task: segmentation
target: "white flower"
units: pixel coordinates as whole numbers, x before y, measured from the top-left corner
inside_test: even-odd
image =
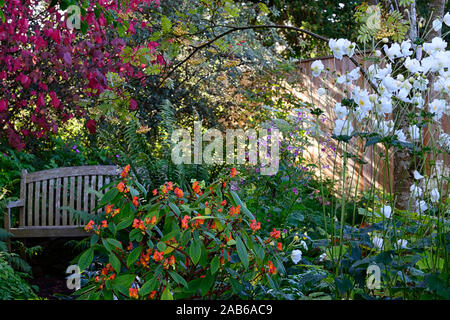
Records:
[[[410,189],[411,195],[414,198],[420,198],[422,195],[423,191],[420,187],[415,184],[411,185]]]
[[[321,262],[325,260],[327,256],[327,254],[326,253],[322,253],[319,257],[319,262]]]
[[[415,73],[423,71],[423,69],[421,66],[420,62],[416,59],[410,59],[410,57],[407,57],[404,63],[405,68],[412,73]]]
[[[390,114],[392,111],[392,100],[390,97],[382,96],[378,103],[377,102],[375,110],[379,115]]]
[[[374,237],[372,241],[373,244],[375,248],[382,249],[383,247],[383,239],[378,237]]]
[[[413,54],[413,51],[411,49],[412,45],[411,40],[405,40],[407,41],[403,41],[401,45],[401,50],[402,56],[407,57]]]
[[[416,205],[415,203],[418,213],[422,213],[426,211],[428,208],[428,207],[427,203],[423,200],[416,200]]]
[[[394,132],[397,137],[398,140],[402,142],[406,142],[407,141],[406,137],[404,133],[401,129],[399,129]]]
[[[394,247],[397,249],[407,249],[407,245],[408,241],[404,239],[399,239],[395,245],[394,243]]]
[[[347,108],[340,103],[336,103],[336,106],[334,110],[338,119],[343,119],[347,116],[349,112]]]
[[[326,89],[325,89],[321,87],[321,88],[318,89],[317,92],[319,95],[320,96],[324,96],[322,95],[326,94]]]
[[[296,264],[302,259],[302,251],[300,250],[293,250],[291,254],[291,258],[295,265]]]
[[[329,42],[329,46],[332,51],[335,58],[341,60],[345,54],[351,57],[354,53],[356,46],[356,44],[349,41],[349,40],[340,38],[342,39],[335,40],[337,39],[330,39]]]
[[[333,132],[336,136],[350,136],[353,132],[353,128],[351,123],[349,122],[351,121],[341,119],[337,119],[335,122],[336,124],[335,128]]]
[[[424,176],[420,174],[416,169],[413,174],[414,174],[414,179],[416,180],[420,180],[424,178]]]
[[[308,251],[308,247],[305,241],[302,240],[300,243],[300,245],[305,249],[303,250]]]
[[[425,100],[420,96],[417,96],[413,97],[413,98],[411,102],[417,105],[415,106],[420,109],[423,109],[425,102]]]
[[[383,79],[382,84],[390,93],[396,92],[400,87],[400,81],[396,80],[390,76],[387,76]]]
[[[427,90],[427,86],[429,82],[428,79],[421,77],[415,80],[414,79],[413,87],[418,90],[423,91]]]
[[[384,137],[389,136],[393,129],[394,125],[393,121],[392,120],[388,121],[384,121],[382,120],[380,121],[374,121],[374,128],[377,133],[381,136]]]
[[[437,188],[433,188],[435,189],[431,190],[430,195],[430,200],[434,203],[435,203],[439,202],[440,196],[439,192]]]
[[[392,217],[392,208],[389,206],[383,206],[385,207],[381,208],[380,212],[387,218],[388,218],[388,219]]]
[[[311,65],[312,76],[313,75],[315,77],[319,76],[323,69],[324,69],[324,65],[323,64],[320,60],[315,60]]]
[[[434,120],[439,121],[442,117],[446,109],[446,101],[441,99],[436,99],[431,102],[429,106],[429,111],[435,114],[433,117]]]
[[[402,54],[400,45],[397,43],[393,43],[390,48],[386,45],[384,45],[383,49],[384,49],[386,56],[392,61],[394,61],[395,58],[398,58],[403,56]]]
[[[420,141],[420,128],[415,125],[409,127],[409,133],[412,140],[413,141]]]
[[[446,49],[447,45],[446,41],[439,37],[434,37],[436,38],[433,38],[431,43],[424,43],[423,46],[424,51],[430,55],[432,55],[435,53],[439,51],[443,51]]]
[[[439,32],[437,31],[441,30],[442,27],[442,23],[439,19],[435,19],[432,24],[433,28],[434,31]]]
[[[450,13],[448,12],[447,12],[444,17],[443,20],[444,23],[448,26],[450,26]]]
[[[375,53],[375,54],[377,57],[381,57],[382,53],[380,50],[376,50]]]

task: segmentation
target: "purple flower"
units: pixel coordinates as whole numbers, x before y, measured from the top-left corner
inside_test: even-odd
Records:
[[[292,190],[295,195],[298,195],[298,190],[294,187],[293,186]]]
[[[119,158],[119,155],[117,154],[114,156],[117,158]]]

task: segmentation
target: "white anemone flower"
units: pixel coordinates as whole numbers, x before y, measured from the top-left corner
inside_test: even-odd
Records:
[[[420,198],[422,196],[423,192],[422,188],[415,184],[412,184],[410,188],[411,196],[414,198]]]
[[[395,249],[408,249],[407,247],[408,241],[404,239],[399,239],[394,245]]]
[[[435,203],[439,202],[440,196],[440,194],[437,188],[435,188],[431,190],[430,195],[430,200],[434,203]]]
[[[335,122],[335,128],[333,131],[333,133],[337,136],[349,136],[353,133],[353,129],[352,125],[349,120],[337,119]]]
[[[383,239],[378,237],[374,237],[372,240],[372,242],[375,248],[379,249],[383,249],[384,246]]]
[[[296,264],[302,259],[302,252],[303,251],[295,249],[297,250],[293,250],[291,254],[291,258],[295,265]]]
[[[443,20],[444,23],[448,26],[450,26],[450,13],[448,12],[447,12],[444,17]]]
[[[311,65],[311,69],[313,77],[315,77],[319,76],[323,69],[324,69],[324,65],[323,64],[320,60],[315,60]]]
[[[394,132],[394,133],[397,137],[398,140],[402,142],[407,142],[407,140],[406,136],[402,130],[400,129],[399,129]]]
[[[416,210],[419,212],[416,212],[420,214],[424,212],[428,209],[428,204],[423,200],[417,200],[415,204]]]
[[[414,179],[416,180],[420,180],[424,178],[424,176],[420,174],[416,169],[413,174],[414,175]]]
[[[430,55],[432,55],[439,51],[443,51],[446,49],[447,45],[446,41],[439,37],[434,37],[431,42],[432,43],[424,43],[423,46],[424,51]]]
[[[349,112],[347,108],[340,103],[336,103],[336,106],[334,110],[336,115],[338,119],[343,119],[347,116]]]
[[[409,133],[412,140],[413,141],[420,141],[421,136],[420,135],[420,128],[415,125],[413,125],[409,127]]]
[[[383,206],[380,211],[385,217],[389,219],[390,218],[392,217],[392,208],[390,206],[386,205],[387,206]]]
[[[432,24],[433,28],[434,31],[437,32],[440,30],[441,30],[442,26],[442,21],[438,20],[440,19],[435,19]]]

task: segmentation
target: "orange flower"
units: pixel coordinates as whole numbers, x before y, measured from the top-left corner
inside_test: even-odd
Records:
[[[166,194],[167,193],[167,189],[166,185],[163,185],[162,190],[163,194]]]
[[[240,213],[240,205],[239,205],[236,207],[231,206],[229,212],[229,214],[232,216],[241,214]]]
[[[153,216],[151,219],[150,223],[152,224],[156,224],[157,220],[156,216]]]
[[[201,188],[197,181],[195,181],[192,186],[193,191],[197,194],[199,194],[201,190]]]
[[[107,220],[103,220],[102,222],[101,220],[102,226],[103,228],[107,228],[108,227]]]
[[[221,202],[221,206],[225,206],[227,204],[226,200],[224,200]]]
[[[266,267],[269,269],[269,273],[274,274],[276,274],[276,267],[273,265],[272,260],[271,262],[269,259],[268,264]]]
[[[112,203],[111,205],[107,205],[106,208],[106,213],[107,215],[110,214],[114,205]]]
[[[136,218],[135,218],[132,225],[133,228],[142,230],[143,232],[146,228],[144,224],[143,221]]]
[[[92,220],[90,220],[86,226],[85,225],[84,230],[88,232],[92,230],[93,229],[94,221]]]
[[[236,168],[232,168],[230,174],[231,178],[232,177],[236,176],[237,172]]]
[[[153,256],[153,260],[156,262],[162,261],[164,258],[164,253],[162,250],[161,252],[155,251],[154,255]]]
[[[134,196],[132,201],[134,206],[137,207],[139,206],[138,197],[139,196]]]
[[[168,182],[167,185],[168,185],[167,189],[168,191],[172,191],[173,189],[173,183],[172,182]]]
[[[157,292],[155,291],[157,290],[153,290],[150,294],[149,296],[151,299],[155,299],[154,298]]]
[[[182,227],[183,229],[187,229],[188,227],[188,220],[191,218],[187,215],[185,215],[182,220],[181,223],[182,221]]]
[[[184,195],[183,191],[177,187],[176,187],[174,191],[175,195],[179,198],[182,198]]]
[[[133,250],[133,245],[131,241],[127,247],[128,252],[129,251]]]
[[[153,192],[153,196],[156,196],[158,192],[157,189],[154,189]]]
[[[282,251],[282,244],[283,243],[279,242],[277,244],[277,249],[280,251]]]
[[[128,174],[130,170],[130,165],[128,165],[130,164],[126,165],[121,173],[121,177],[123,178],[127,177]]]
[[[275,227],[271,233],[270,231],[270,236],[274,238],[275,239],[276,239],[280,238],[281,234],[282,233],[278,230],[275,229]]]
[[[171,255],[169,259],[169,265],[173,266],[175,263],[175,259],[174,255]]]
[[[120,211],[120,208],[116,208],[118,209],[115,209],[112,215],[112,217],[116,216]]]
[[[125,186],[124,182],[122,180],[117,186],[117,188],[119,191],[120,192],[124,192]]]
[[[254,231],[259,230],[261,228],[261,224],[260,222],[256,222],[256,220],[252,220],[250,226],[251,230]]]
[[[137,299],[138,299],[138,289],[136,288],[129,288],[129,294],[130,298]]]

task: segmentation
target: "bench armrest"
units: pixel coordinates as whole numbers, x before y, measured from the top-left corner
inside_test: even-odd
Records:
[[[23,207],[25,202],[24,201],[23,199],[18,199],[20,200],[9,202],[6,206],[6,208],[11,209],[9,208]]]
[[[18,199],[20,200],[10,202],[6,205],[6,209],[4,215],[4,227],[8,232],[11,228],[11,224],[10,226],[11,220],[11,209],[13,208],[17,208],[24,207],[25,201],[22,199]]]

